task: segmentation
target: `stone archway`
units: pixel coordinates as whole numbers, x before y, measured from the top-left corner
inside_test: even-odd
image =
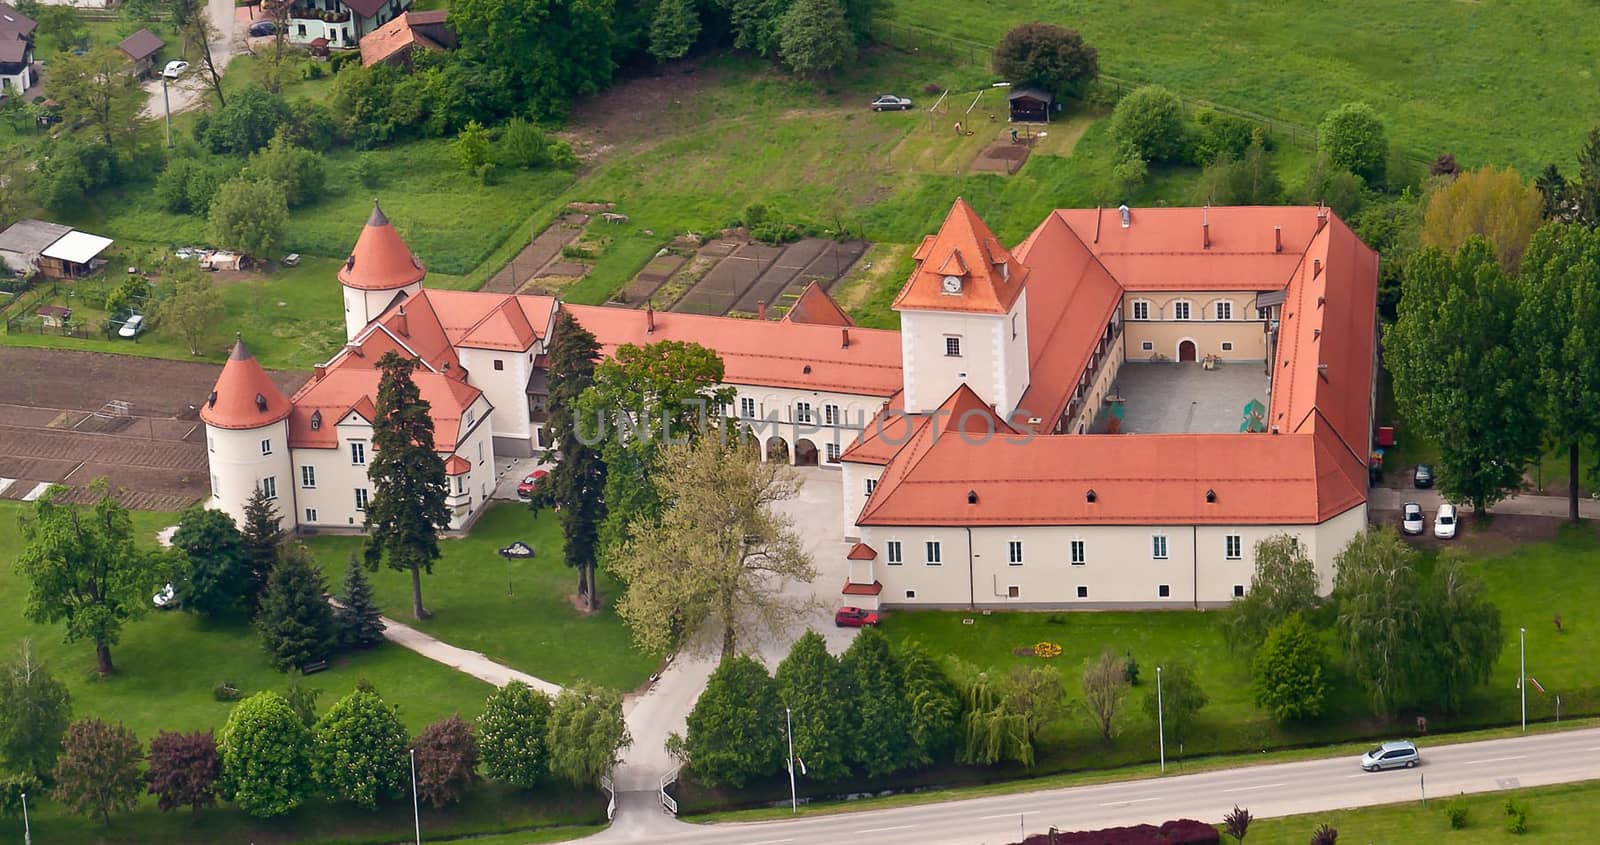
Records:
[[[1185,339],[1178,344],[1177,355],[1178,362],[1193,362],[1197,361],[1197,348],[1196,344],[1193,340]]]
[[[765,449],[766,460],[784,463],[790,463],[790,452],[787,441],[779,436],[774,436],[767,441]]]
[[[796,441],[794,453],[795,458],[794,463],[798,466],[817,466],[819,462],[819,449],[810,439],[801,438]]]

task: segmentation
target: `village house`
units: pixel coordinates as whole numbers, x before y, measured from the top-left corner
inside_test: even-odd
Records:
[[[155,57],[166,45],[161,39],[148,29],[140,29],[119,43],[118,48],[132,63],[135,77],[142,78],[149,76]]]
[[[361,40],[360,47],[363,66],[384,63],[410,68],[414,51],[421,50],[440,52],[455,48],[457,43],[455,35],[445,23],[447,15],[445,10],[423,12],[411,11],[402,13]]]
[[[36,22],[10,5],[0,3],[0,97],[18,95],[32,87],[36,81],[33,66],[33,34],[37,27]]]
[[[1121,608],[1224,606],[1250,584],[1254,543],[1276,532],[1296,536],[1316,563],[1323,591],[1331,589],[1332,555],[1365,526],[1374,374],[1377,258],[1334,213],[1318,207],[1074,209],[1053,211],[1015,250],[1004,247],[967,203],[958,199],[942,226],[913,252],[916,266],[895,300],[899,331],[858,328],[820,288],[810,287],[777,322],[561,303],[552,297],[425,289],[426,270],[377,206],[340,272],[348,342],[291,398],[278,392],[240,342],[205,406],[214,506],[238,516],[256,488],[277,499],[287,527],[359,529],[366,504],[378,358],[391,351],[418,360],[417,384],[434,411],[437,445],[449,476],[453,529],[470,526],[492,491],[495,455],[527,456],[546,443],[548,344],[558,311],[567,310],[611,355],[620,345],[672,340],[699,342],[720,354],[733,398],[724,412],[748,428],[767,459],[837,469],[849,552],[844,601],[869,607]]]
[[[366,37],[411,7],[411,0],[292,0],[288,13],[287,26],[287,39],[293,43],[310,44],[318,38],[326,39],[327,46],[334,48],[353,49]]]

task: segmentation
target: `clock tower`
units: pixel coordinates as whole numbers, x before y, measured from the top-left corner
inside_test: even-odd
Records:
[[[967,385],[1003,416],[1010,416],[1030,382],[1026,284],[1028,271],[998,240],[964,199],[958,199],[937,234],[927,237],[913,255],[917,265],[894,302],[894,309],[900,314],[905,409],[918,414],[938,408],[962,384]]]

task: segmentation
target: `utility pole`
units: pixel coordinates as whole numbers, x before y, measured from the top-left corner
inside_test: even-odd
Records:
[[[172,147],[171,127],[170,118],[170,102],[168,90],[168,78],[164,70],[162,76],[163,99],[164,103],[165,119],[165,141],[168,148]]]
[[[420,830],[420,816],[418,806],[418,801],[415,760],[415,749],[411,748],[410,753],[411,776],[413,791],[413,804],[416,845],[421,845]]]
[[[1526,628],[1522,626],[1519,630],[1519,641],[1520,667],[1518,684],[1521,695],[1521,728],[1522,732],[1526,731],[1526,636]]]
[[[1158,701],[1158,736],[1160,759],[1160,770],[1163,774],[1165,770],[1164,735],[1164,715],[1162,695],[1162,667],[1156,666]]]

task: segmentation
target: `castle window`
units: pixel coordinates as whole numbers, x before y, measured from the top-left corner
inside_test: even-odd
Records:
[[[276,481],[275,477],[268,477],[261,480],[259,487],[266,499],[273,500],[277,498]]]
[[[1152,558],[1158,560],[1164,560],[1168,558],[1168,538],[1164,535],[1152,535]]]
[[[1174,320],[1187,320],[1191,319],[1191,303],[1185,300],[1180,300],[1172,303],[1173,313]]]
[[[877,484],[877,479],[869,479],[871,478],[865,480],[865,492],[866,496],[870,497],[874,491]]]
[[[1223,300],[1215,303],[1215,319],[1220,320],[1232,320],[1232,302]]]
[[[1146,300],[1134,300],[1131,305],[1132,320],[1150,320],[1150,302]]]
[[[902,549],[902,545],[900,541],[888,541],[886,544],[886,562],[890,565],[901,565],[903,562]]]
[[[262,456],[270,456],[273,452],[271,439],[265,439],[260,442],[260,450]]]
[[[794,415],[794,421],[798,423],[809,423],[813,422],[812,407],[809,402],[797,402],[795,406]]]
[[[1022,565],[1023,561],[1023,543],[1020,541],[1008,541],[1008,561],[1010,565]]]
[[[826,404],[824,407],[824,424],[832,426],[836,426],[840,424],[840,409],[838,405],[832,404]]]
[[[754,398],[743,397],[739,399],[740,416],[745,419],[754,419],[756,415],[756,407]]]
[[[504,363],[502,359],[493,359],[493,370],[500,371],[504,370]]]
[[[1225,536],[1225,557],[1229,560],[1238,560],[1242,559],[1242,539],[1240,535],[1236,534],[1230,534]]]
[[[366,455],[365,444],[360,442],[351,442],[350,447],[351,461],[352,465],[366,465]]]
[[[945,336],[945,355],[948,357],[961,357],[961,338],[958,336]]]
[[[314,411],[310,419],[310,428],[313,430],[320,430],[322,422],[322,416],[320,410]]]
[[[308,465],[301,466],[301,475],[302,487],[308,489],[314,489],[316,486],[315,467]]]
[[[1075,539],[1070,541],[1069,547],[1070,551],[1070,561],[1071,565],[1084,565],[1086,562],[1085,545],[1085,541],[1080,539]]]
[[[355,508],[358,511],[363,511],[367,508],[368,502],[368,492],[367,488],[354,488]]]
[[[318,511],[314,508],[305,508],[305,522],[310,523],[316,523],[318,520]]]
[[[840,446],[836,443],[828,443],[824,445],[827,463],[838,463],[840,458]]]
[[[926,544],[926,556],[928,565],[942,565],[941,545],[939,541],[928,541]]]

